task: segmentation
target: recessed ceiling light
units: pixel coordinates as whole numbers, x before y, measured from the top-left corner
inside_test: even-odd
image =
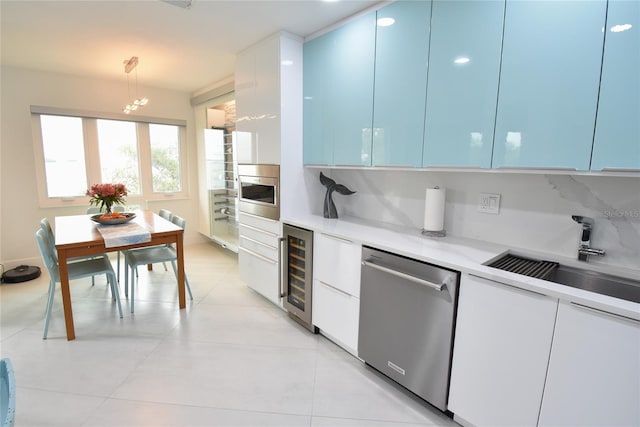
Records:
[[[459,57],[454,60],[454,63],[459,64],[465,64],[471,61],[469,57]]]
[[[621,32],[629,30],[632,28],[632,24],[618,24],[620,25],[615,25],[611,27],[611,32]]]
[[[384,27],[393,25],[395,22],[396,21],[392,18],[390,17],[386,17],[384,18],[379,18],[377,21],[377,25],[381,27]]]

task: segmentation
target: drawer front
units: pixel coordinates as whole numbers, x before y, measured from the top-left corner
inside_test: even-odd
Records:
[[[361,245],[357,243],[334,236],[321,233],[315,233],[315,246],[314,250],[315,254],[314,259],[315,263],[314,270],[315,278],[334,287],[354,296],[359,297],[360,295]]]
[[[263,243],[250,237],[240,234],[239,239],[240,247],[244,248],[263,256],[273,261],[278,262],[279,258],[279,254],[278,247]],[[277,246],[277,240],[276,243]]]
[[[259,242],[272,247],[277,247],[279,237],[273,233],[269,231],[262,230],[252,226],[244,224],[239,224],[239,235],[244,236],[248,238]]]
[[[360,299],[352,296],[334,288],[318,280],[314,280],[312,319],[314,325],[318,327],[328,336],[336,340],[338,344],[344,346],[349,351],[357,355],[359,316],[359,311]]]
[[[243,224],[269,232],[277,236],[281,236],[281,223],[278,221],[271,220],[240,212],[239,219],[241,224]]]
[[[280,293],[278,279],[279,279],[278,262],[269,259],[240,246],[239,250],[238,259],[240,274],[240,278],[251,288],[262,295],[275,304],[280,305],[281,301],[279,295]]]

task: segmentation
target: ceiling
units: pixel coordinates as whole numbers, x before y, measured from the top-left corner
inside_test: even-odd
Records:
[[[110,1],[98,0],[68,1],[0,0],[1,64],[11,66],[113,80],[126,80],[123,61],[133,56],[139,57],[138,78],[139,85],[165,88],[193,93],[233,75],[236,54],[252,44],[280,30],[284,30],[305,37],[366,8],[378,4],[381,0],[345,0],[332,2],[316,0],[259,1],[237,0],[231,1],[193,0],[187,9],[160,0]]]

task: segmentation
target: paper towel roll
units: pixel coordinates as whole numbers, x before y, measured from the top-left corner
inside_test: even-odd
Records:
[[[426,189],[425,199],[424,222],[424,230],[429,231],[440,231],[444,230],[445,193],[445,189],[435,187],[437,188],[430,188]]]

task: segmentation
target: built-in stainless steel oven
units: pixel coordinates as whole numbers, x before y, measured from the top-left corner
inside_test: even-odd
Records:
[[[239,211],[275,220],[279,220],[280,216],[280,187],[279,183],[280,171],[279,165],[252,164],[239,164],[238,169],[239,191]]]

